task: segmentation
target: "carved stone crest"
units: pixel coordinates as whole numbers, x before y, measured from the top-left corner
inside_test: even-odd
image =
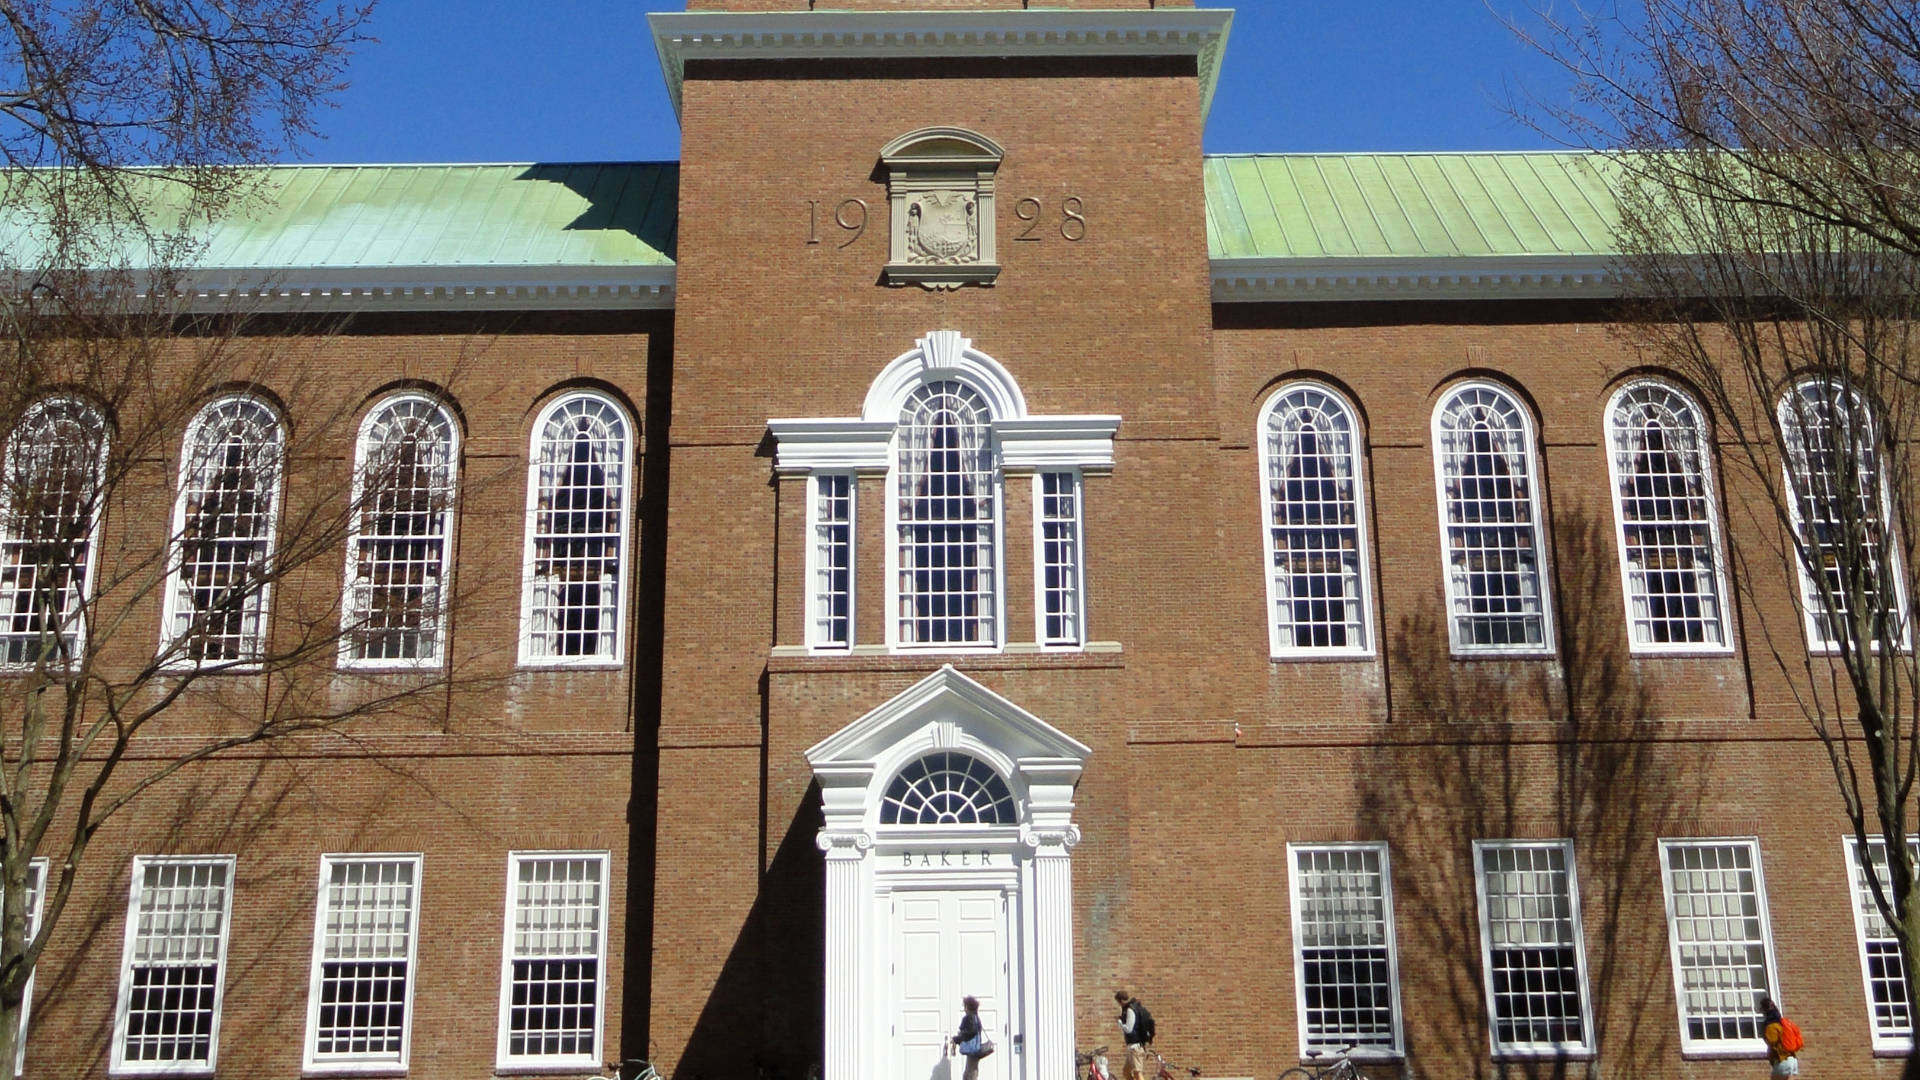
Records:
[[[951,289],[967,284],[991,285],[999,270],[995,254],[994,217],[994,179],[1004,151],[982,135],[959,128],[926,128],[899,137],[882,150],[882,164],[887,175],[891,229],[890,258],[883,277],[888,284],[918,284],[931,289]]]

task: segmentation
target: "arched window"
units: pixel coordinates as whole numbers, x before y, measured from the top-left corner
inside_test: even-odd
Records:
[[[447,562],[458,455],[458,436],[453,420],[442,403],[422,394],[402,394],[384,401],[363,420],[356,449],[353,521],[346,585],[343,661],[356,666],[425,666],[442,662],[448,567]]]
[[[881,805],[881,825],[1012,825],[1017,823],[1015,804],[1005,781],[988,764],[961,752],[939,751],[909,763],[890,783]]]
[[[256,397],[236,396],[209,403],[190,425],[183,444],[179,490],[173,525],[174,560],[166,603],[165,651],[169,660],[192,664],[256,661],[264,651],[271,562],[284,462],[283,432],[276,412]]]
[[[1703,413],[1690,397],[1666,383],[1639,380],[1622,388],[1613,397],[1605,416],[1631,648],[1647,652],[1724,648],[1728,645],[1717,521]]]
[[[1869,641],[1857,643],[1869,647],[1880,641],[1908,641],[1907,607],[1897,549],[1887,536],[1889,493],[1880,466],[1875,421],[1870,406],[1851,388],[1833,379],[1811,378],[1798,382],[1779,404],[1779,420],[1786,447],[1786,475],[1794,525],[1807,558],[1798,559],[1806,628],[1812,648],[1826,652],[1839,648],[1841,628],[1859,602],[1871,605]],[[1821,567],[1819,580],[1807,571],[1809,560]]]
[[[1280,389],[1268,402],[1261,419],[1271,644],[1272,654],[1366,653],[1371,650],[1360,467],[1354,415],[1347,403],[1324,386],[1298,384]]]
[[[96,408],[76,398],[60,397],[35,402],[25,413],[6,443],[4,492],[0,492],[0,662],[11,665],[43,663],[62,667],[76,659],[84,643],[84,600],[91,587],[103,491],[108,432],[104,417]]]
[[[631,434],[624,411],[603,395],[581,392],[564,395],[543,410],[535,424],[530,456],[526,561],[521,662],[542,665],[618,663],[624,648],[623,602],[629,494],[631,489]]]
[[[991,435],[991,413],[983,396],[957,380],[925,383],[907,394],[897,428],[893,479],[897,546],[898,643],[903,646],[988,647],[998,645],[998,591],[997,566],[999,473]]]
[[[1451,645],[1456,652],[1512,652],[1538,654],[1552,650],[1549,601],[1544,580],[1544,545],[1532,428],[1526,412],[1508,392],[1490,383],[1474,382],[1459,385],[1443,397],[1434,415],[1433,430]]]

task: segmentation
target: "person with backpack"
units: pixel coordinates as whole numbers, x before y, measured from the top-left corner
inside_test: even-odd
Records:
[[[1795,1022],[1784,1017],[1775,1002],[1769,997],[1763,997],[1759,1003],[1763,1021],[1762,1036],[1767,1045],[1772,1077],[1796,1077],[1800,1075],[1797,1053],[1805,1044],[1799,1027]]]
[[[1118,1020],[1125,1044],[1125,1061],[1122,1080],[1146,1080],[1153,1072],[1147,1068],[1147,1049],[1154,1039],[1154,1021],[1152,1015],[1141,1002],[1123,989],[1115,992],[1115,999],[1121,1009]]]

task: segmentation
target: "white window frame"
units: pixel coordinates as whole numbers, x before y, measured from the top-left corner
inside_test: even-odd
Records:
[[[60,405],[69,405],[89,415],[100,432],[99,459],[96,466],[95,482],[101,486],[87,532],[86,564],[71,625],[73,658],[76,662],[89,648],[86,611],[94,592],[101,552],[101,536],[105,505],[105,473],[113,432],[105,413],[91,401],[75,395],[56,395],[33,402],[0,446],[0,494],[0,501],[10,497],[8,475],[13,467],[12,457],[21,428],[36,413]],[[33,669],[39,661],[11,662],[5,660],[5,642],[0,638],[0,671],[23,671]],[[4,507],[0,507],[0,573],[6,569],[4,546],[18,540],[7,533]],[[12,613],[2,613],[0,617],[1,629]]]
[[[1718,493],[1713,472],[1712,443],[1705,412],[1695,398],[1679,386],[1664,379],[1644,378],[1626,382],[1609,398],[1604,415],[1604,431],[1616,533],[1616,542],[1629,648],[1631,653],[1653,655],[1723,655],[1734,653],[1730,597],[1725,565],[1725,548],[1721,533]],[[1633,627],[1636,598],[1633,589],[1633,569],[1628,560],[1627,529],[1623,499],[1619,444],[1621,433],[1616,417],[1624,398],[1633,391],[1654,389],[1674,395],[1692,412],[1698,425],[1694,433],[1698,446],[1698,461],[1713,569],[1713,578],[1720,642],[1637,642]]]
[[[224,981],[229,959],[236,857],[231,855],[207,856],[137,856],[133,857],[109,1073],[114,1076],[175,1075],[206,1076],[216,1072],[224,1007]],[[207,1059],[203,1062],[128,1062],[125,1057],[139,908],[145,870],[149,867],[163,865],[193,866],[220,865],[226,868],[222,915]]]
[[[1075,469],[1041,469],[1034,474],[1032,483],[1035,641],[1043,651],[1081,651],[1088,640],[1086,622],[1085,511],[1082,471]],[[1047,599],[1046,574],[1049,567],[1045,557],[1047,542],[1044,535],[1047,520],[1044,514],[1045,479],[1049,474],[1069,477],[1073,510],[1072,592],[1074,609],[1071,615],[1075,632],[1070,638],[1050,639],[1047,630]]]
[[[29,875],[26,941],[30,945],[39,932],[50,873],[50,859],[37,856],[29,861]],[[16,1045],[15,1076],[22,1076],[38,965],[30,974],[23,989]]]
[[[1451,654],[1456,657],[1500,656],[1522,658],[1551,658],[1556,655],[1557,643],[1553,600],[1554,582],[1549,553],[1537,428],[1530,408],[1514,391],[1497,382],[1478,378],[1450,385],[1435,405],[1430,422],[1447,626]],[[1451,531],[1441,419],[1460,394],[1475,390],[1488,391],[1505,399],[1519,418],[1528,474],[1527,493],[1536,558],[1543,641],[1537,645],[1477,644],[1461,641],[1457,605],[1462,599],[1455,591]]]
[[[1308,379],[1285,384],[1272,391],[1258,414],[1255,433],[1259,474],[1264,584],[1268,601],[1267,614],[1271,659],[1370,658],[1376,654],[1376,631],[1371,590],[1371,550],[1369,538],[1364,443],[1358,410],[1346,396],[1328,384]],[[1360,636],[1364,639],[1360,645],[1304,647],[1292,643],[1291,634],[1282,632],[1282,597],[1276,583],[1275,564],[1278,555],[1274,538],[1274,516],[1276,507],[1271,488],[1273,461],[1268,428],[1283,401],[1303,389],[1320,393],[1345,412],[1351,441],[1352,477],[1357,552],[1358,602],[1361,610]]]
[[[993,423],[999,419],[994,412],[994,398],[981,387],[953,373],[931,375],[907,387],[894,404],[894,429],[887,446],[888,464],[885,476],[886,538],[886,643],[891,653],[993,654],[1003,651],[1007,635],[1006,598],[1007,558],[1005,539],[1006,505],[1005,455]],[[941,642],[917,643],[900,641],[900,589],[899,444],[900,419],[908,398],[923,386],[940,382],[955,382],[978,395],[987,416],[987,445],[993,457],[992,497],[995,502],[991,543],[995,554],[993,593],[993,638],[989,641],[970,645]]]
[[[462,443],[459,423],[443,399],[422,392],[405,392],[382,398],[364,416],[356,436],[349,509],[351,523],[346,546],[341,605],[342,630],[339,643],[338,664],[343,669],[371,670],[437,669],[448,662],[449,601],[451,593],[458,515],[454,511],[460,481]],[[354,609],[359,549],[364,536],[362,530],[366,517],[363,504],[371,424],[389,410],[408,402],[420,402],[437,411],[447,426],[448,484],[449,502],[440,512],[443,518],[441,565],[438,580],[436,647],[434,655],[412,658],[357,658],[352,655],[354,647],[353,628],[358,617]]]
[[[1389,844],[1384,842],[1289,843],[1287,847],[1287,873],[1290,903],[1299,1060],[1309,1060],[1309,1051],[1326,1052],[1326,1047],[1309,1043],[1304,948],[1302,933],[1299,857],[1303,852],[1375,850],[1379,855],[1383,897],[1382,916],[1385,922],[1388,971],[1391,994],[1392,1026],[1392,1048],[1384,1050],[1376,1047],[1359,1046],[1348,1055],[1357,1060],[1389,1061],[1401,1059],[1405,1054],[1404,1025],[1398,964],[1397,933],[1393,905],[1393,887]]]
[[[805,641],[810,650],[819,653],[842,654],[849,652],[858,640],[857,598],[858,592],[857,554],[858,548],[858,475],[852,472],[814,472],[807,476],[806,555],[805,561],[806,591]],[[821,519],[822,484],[828,480],[844,480],[847,487],[847,541],[846,548],[848,567],[847,596],[847,639],[843,642],[829,640],[822,632],[820,606],[826,598],[819,581],[826,569],[822,564],[819,531],[827,523]]]
[[[577,1073],[583,1069],[594,1070],[601,1068],[607,1018],[607,993],[608,927],[611,902],[611,853],[607,851],[542,851],[510,851],[507,858],[504,919],[502,926],[502,950],[495,1072],[504,1074]],[[509,1054],[514,962],[514,918],[518,867],[525,861],[599,861],[601,896],[597,934],[598,946],[594,1044],[591,1054],[564,1056],[529,1055],[516,1056]]]
[[[1866,909],[1875,903],[1864,881],[1862,851],[1855,836],[1846,835],[1841,838],[1843,860],[1849,884],[1848,893],[1851,902],[1861,965],[1864,998],[1872,1047],[1875,1053],[1907,1053],[1913,1049],[1915,1042],[1911,1034],[1905,1037],[1885,1033],[1876,1018],[1877,1008],[1868,952],[1867,919]],[[1910,1027],[1920,1026],[1920,1009],[1911,1001],[1908,1006]],[[1916,859],[1920,859],[1920,838],[1909,837],[1908,844]],[[1891,888],[1883,881],[1883,888]],[[1896,948],[1895,957],[1900,959]]]
[[[1689,1036],[1685,986],[1681,962],[1681,941],[1677,923],[1670,854],[1678,848],[1713,848],[1743,846],[1750,848],[1756,900],[1766,960],[1767,994],[1777,1003],[1783,1003],[1778,977],[1776,953],[1771,929],[1770,908],[1764,878],[1759,840],[1755,837],[1726,837],[1722,838],[1663,838],[1659,840],[1660,870],[1669,940],[1669,958],[1674,984],[1679,1036],[1683,1056],[1690,1058],[1750,1058],[1767,1056],[1768,1048],[1762,1038],[1725,1040],[1694,1039]]]
[[[631,538],[634,483],[638,454],[637,430],[630,412],[610,394],[592,390],[576,390],[558,395],[538,412],[530,433],[525,507],[518,665],[529,668],[620,668],[626,663],[628,640],[628,596],[634,581]],[[608,407],[620,418],[625,429],[620,494],[618,576],[613,605],[614,643],[611,655],[574,656],[534,654],[532,650],[535,579],[536,529],[539,514],[541,451],[544,430],[556,413],[572,402],[589,399]]]
[[[1588,972],[1578,878],[1573,842],[1569,839],[1546,840],[1476,840],[1472,843],[1484,983],[1491,1055],[1496,1060],[1556,1059],[1586,1060],[1595,1054],[1594,1013]],[[1485,855],[1490,852],[1518,850],[1555,850],[1561,851],[1565,860],[1569,917],[1572,929],[1575,967],[1581,1013],[1582,1037],[1578,1043],[1536,1044],[1502,1044],[1499,1038],[1500,1019],[1495,1001],[1492,932]]]
[[[409,1066],[412,1028],[417,999],[420,895],[423,869],[423,855],[414,854],[323,854],[320,859],[302,1072],[312,1074],[403,1075]],[[338,864],[410,864],[413,872],[406,961],[406,978],[400,1049],[397,1056],[373,1055],[330,1055],[324,1058],[317,1054],[328,908],[327,903],[331,869]]]
[[[1815,655],[1838,655],[1839,642],[1825,634],[1819,595],[1805,561],[1793,553],[1804,629],[1809,652]],[[1912,620],[1899,543],[1889,543],[1895,613],[1900,623],[1902,651],[1911,650]],[[1783,481],[1793,530],[1803,543],[1811,543],[1794,479],[1795,455],[1790,446],[1782,446]],[[1790,404],[1806,387],[1834,381],[1818,377],[1796,379],[1776,404],[1776,418],[1784,438],[1789,437],[1797,422]],[[1881,529],[1890,534],[1898,527],[1893,519],[1889,483],[1877,444],[1875,450],[1875,478],[1879,487],[1879,514]],[[1851,408],[1864,411],[1873,432],[1881,422],[1871,404],[1852,386],[1844,386]]]

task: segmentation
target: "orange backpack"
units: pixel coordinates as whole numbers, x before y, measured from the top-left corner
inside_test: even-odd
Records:
[[[1801,1030],[1797,1024],[1790,1019],[1784,1017],[1779,1021],[1780,1029],[1779,1048],[1781,1052],[1788,1054],[1796,1054],[1804,1047],[1804,1039]]]

